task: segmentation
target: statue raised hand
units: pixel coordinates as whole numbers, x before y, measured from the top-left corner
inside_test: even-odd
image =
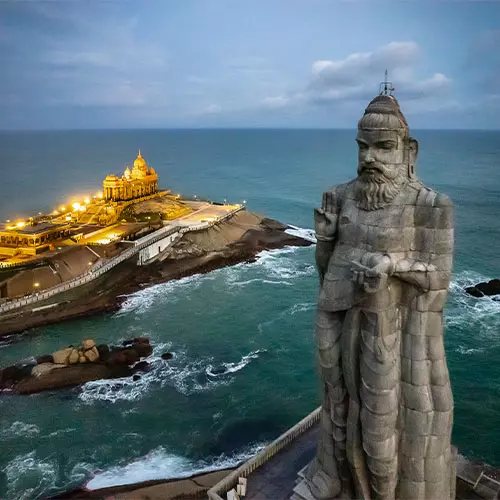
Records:
[[[337,209],[335,197],[332,191],[323,193],[322,204],[321,208],[315,208],[314,215],[316,238],[320,241],[332,241],[337,229]]]

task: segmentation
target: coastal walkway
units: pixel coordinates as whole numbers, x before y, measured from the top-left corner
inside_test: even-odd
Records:
[[[121,263],[137,255],[143,250],[177,232],[177,237],[171,238],[170,245],[174,244],[185,233],[207,229],[226,220],[245,207],[239,205],[226,207],[225,214],[221,216],[222,206],[214,211],[207,206],[203,206],[193,214],[197,218],[189,220],[189,216],[180,221],[175,221],[138,240],[131,246],[117,256],[103,262],[99,262],[90,268],[82,275],[55,286],[19,299],[8,300],[0,304],[0,315],[29,305],[44,301],[56,295],[93,281]]]

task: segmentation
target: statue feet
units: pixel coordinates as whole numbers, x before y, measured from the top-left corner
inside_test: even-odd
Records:
[[[322,470],[321,469],[316,471],[314,475],[308,480],[309,489],[316,500],[329,500],[339,498],[342,488],[340,480],[336,477],[332,477]]]

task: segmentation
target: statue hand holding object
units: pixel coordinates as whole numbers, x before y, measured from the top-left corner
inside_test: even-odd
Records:
[[[385,254],[372,253],[372,254],[367,253],[365,258],[361,259],[365,262],[363,263],[355,261],[351,263],[352,280],[360,286],[362,286],[367,293],[374,293],[387,285],[387,279],[392,273],[394,267],[389,255]]]

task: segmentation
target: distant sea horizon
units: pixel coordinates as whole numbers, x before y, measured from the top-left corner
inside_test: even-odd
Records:
[[[16,343],[0,346],[0,367],[89,339],[115,344],[132,337],[148,336],[154,346],[150,371],[139,380],[123,379],[92,382],[75,389],[43,393],[28,397],[0,395],[0,499],[41,499],[87,482],[93,488],[126,482],[175,477],[207,469],[234,465],[252,454],[313,410],[321,400],[314,358],[313,329],[318,280],[314,262],[314,247],[263,251],[255,263],[238,265],[150,287],[127,297],[119,312],[34,329]],[[246,200],[247,209],[309,232],[313,226],[313,208],[320,203],[322,191],[356,176],[357,158],[354,129],[313,128],[157,128],[153,129],[48,130],[0,132],[0,220],[51,210],[75,196],[98,191],[106,174],[119,172],[134,161],[138,150],[159,174],[160,186],[185,195],[235,203]],[[416,174],[426,184],[450,196],[455,206],[455,247],[453,277],[445,313],[445,344],[455,403],[453,442],[462,456],[500,466],[500,439],[496,430],[500,411],[500,302],[489,298],[475,299],[464,292],[465,285],[500,277],[498,246],[500,239],[500,130],[411,129],[420,146]],[[160,358],[167,350],[175,355],[169,362]],[[212,369],[222,365],[227,369],[223,376]]]

